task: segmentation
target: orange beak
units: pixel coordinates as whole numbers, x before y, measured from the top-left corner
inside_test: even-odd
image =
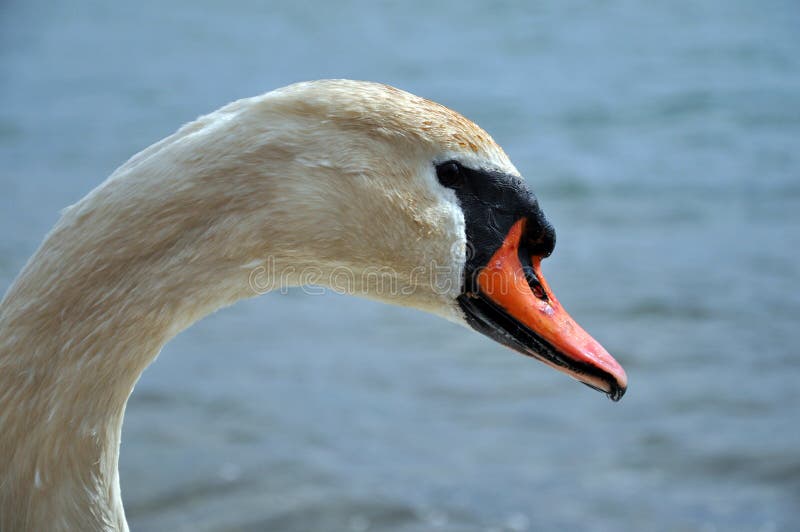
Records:
[[[521,218],[511,228],[501,246],[477,275],[477,293],[468,295],[473,315],[471,320],[480,322],[476,327],[510,347],[535,358],[591,387],[604,392],[615,402],[626,392],[627,378],[625,371],[609,353],[571,318],[556,299],[541,273],[539,256],[527,256],[521,246],[526,220]]]

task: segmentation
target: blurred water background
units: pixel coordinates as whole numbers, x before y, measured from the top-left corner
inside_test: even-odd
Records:
[[[656,4],[624,0],[537,2],[289,2],[142,1],[137,2],[6,0],[0,5],[0,286],[4,291],[65,206],[80,198],[135,152],[175,130],[179,125],[239,97],[251,96],[298,80],[332,77],[380,80],[444,103],[482,124],[506,150],[533,187],[559,235],[556,252],[544,270],[564,306],[625,365],[632,386],[619,405],[470,331],[423,314],[336,295],[273,294],[239,304],[202,321],[170,343],[143,376],[128,405],[120,462],[123,494],[132,530],[421,531],[624,530],[774,531],[800,529],[800,359],[798,355],[800,304],[800,5],[795,1],[681,0]]]

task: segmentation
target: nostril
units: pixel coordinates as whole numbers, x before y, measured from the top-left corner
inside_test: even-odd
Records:
[[[523,268],[526,280],[534,296],[540,300],[547,301],[548,299],[547,295],[532,267],[527,266]]]
[[[547,301],[547,297],[544,291],[540,285],[533,285],[531,286],[534,296],[541,300]]]

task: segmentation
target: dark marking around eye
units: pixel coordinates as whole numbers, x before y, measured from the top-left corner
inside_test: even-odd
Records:
[[[455,161],[447,161],[436,166],[437,178],[442,185],[448,188],[454,188],[460,185],[463,181],[464,175],[461,165]]]
[[[456,161],[448,160],[435,166],[437,177],[442,186],[453,189],[464,214],[468,247],[474,251],[467,260],[465,271],[464,288],[470,289],[476,276],[500,246],[513,224],[523,218],[527,220],[522,245],[526,254],[546,257],[552,252],[555,244],[555,233],[540,208],[536,197],[520,177],[495,170],[469,168]],[[538,280],[530,279],[533,291]]]

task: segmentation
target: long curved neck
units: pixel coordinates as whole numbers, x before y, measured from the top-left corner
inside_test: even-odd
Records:
[[[86,239],[80,224],[59,229],[48,239],[9,292],[0,311],[0,478],[0,530],[53,530],[56,523],[38,521],[58,516],[69,524],[70,530],[125,529],[117,475],[117,460],[121,426],[126,400],[141,372],[153,360],[164,343],[197,318],[244,295],[248,273],[242,265],[202,256],[202,245],[190,256],[167,257],[164,250],[177,245],[169,235],[133,232],[145,244],[132,249],[119,242]],[[201,240],[214,238],[204,234],[202,217],[187,227],[186,238]],[[23,526],[5,526],[21,518],[29,519]],[[232,285],[238,275],[240,291]]]
[[[141,373],[170,338],[202,316],[244,297],[255,295],[248,282],[254,260],[282,254],[280,248],[265,246],[269,229],[264,207],[271,197],[268,180],[260,180],[246,191],[231,187],[226,178],[234,163],[213,161],[213,145],[208,164],[189,159],[198,149],[181,150],[180,143],[188,140],[180,131],[165,147],[157,145],[136,156],[97,189],[67,211],[22,272],[0,305],[0,530],[127,530],[120,495],[117,467],[120,434],[126,401]],[[262,161],[280,168],[280,160],[261,157]]]
[[[253,273],[266,265],[287,284],[313,281],[302,276],[309,269],[323,274],[344,266],[361,273],[349,291],[454,317],[451,292],[430,290],[430,281],[416,270],[420,264],[463,264],[451,244],[462,238],[459,224],[422,181],[409,178],[431,154],[415,146],[402,132],[390,136],[383,123],[358,127],[346,111],[337,121],[327,119],[332,107],[321,106],[320,116],[300,98],[281,91],[233,103],[184,127],[173,135],[135,155],[104,183],[66,211],[0,303],[0,530],[126,530],[116,465],[125,403],[141,373],[170,338],[207,313],[268,288],[269,283],[253,286]],[[381,292],[381,276],[367,268],[391,266],[392,293]],[[461,270],[450,266],[445,285],[457,291]]]

